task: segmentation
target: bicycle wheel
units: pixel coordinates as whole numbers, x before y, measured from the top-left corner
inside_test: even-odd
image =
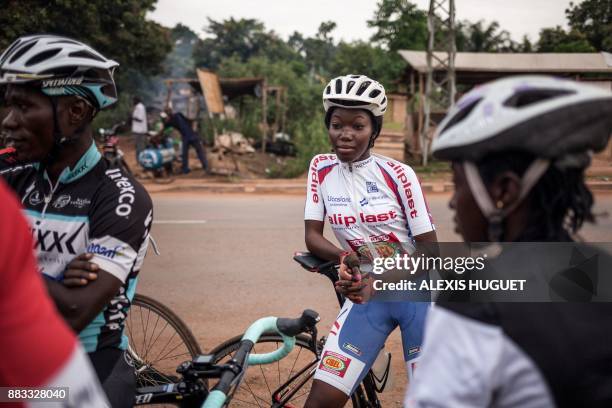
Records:
[[[244,376],[243,380],[238,389],[233,392],[229,406],[237,408],[242,407],[270,407],[275,402],[284,401],[278,406],[291,407],[302,407],[310,391],[313,374],[318,362],[317,356],[310,346],[310,336],[300,335],[296,339],[296,345],[290,354],[282,360],[272,364],[257,366],[250,366]],[[236,336],[213,349],[210,353],[215,356],[215,362],[222,363],[232,358],[240,343],[242,336]],[[279,348],[283,342],[281,336],[277,334],[264,334],[254,346],[252,353],[267,353]]]
[[[133,360],[136,371],[138,387],[170,383],[178,379],[176,369],[180,363],[191,359],[202,352],[191,331],[177,315],[161,303],[147,296],[136,294],[134,298],[126,320],[126,331],[129,341],[128,351]]]

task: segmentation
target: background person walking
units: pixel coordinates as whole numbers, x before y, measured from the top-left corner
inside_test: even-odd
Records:
[[[137,96],[133,96],[133,106],[134,106],[131,119],[132,119],[132,133],[135,139],[136,157],[136,161],[138,162],[138,154],[146,148],[148,127],[147,126],[147,118],[146,109],[140,98]]]

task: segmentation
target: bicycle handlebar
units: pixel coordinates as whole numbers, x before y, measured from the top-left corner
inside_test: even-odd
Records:
[[[295,319],[270,317],[261,318],[251,325],[244,334],[239,348],[220,378],[219,382],[210,393],[202,407],[207,408],[221,408],[227,398],[227,393],[236,379],[240,379],[248,364],[259,365],[272,363],[278,361],[288,355],[294,347],[296,340],[294,336],[305,331],[312,330],[320,319],[317,312],[310,310],[305,310],[300,317]],[[273,352],[261,354],[249,354],[263,333],[273,331],[280,334],[283,339],[283,345]]]

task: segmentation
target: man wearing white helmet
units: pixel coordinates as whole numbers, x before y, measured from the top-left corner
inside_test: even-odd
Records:
[[[321,154],[314,157],[309,167],[305,216],[305,236],[307,248],[318,257],[339,262],[341,266],[337,290],[348,297],[328,337],[306,406],[311,407],[342,407],[370,368],[388,336],[397,326],[401,327],[404,354],[410,377],[420,350],[423,322],[429,306],[429,302],[397,302],[367,301],[371,291],[369,274],[363,274],[358,265],[362,261],[371,262],[374,258],[394,256],[410,252],[409,246],[416,241],[436,241],[435,229],[422,190],[414,172],[409,166],[391,159],[369,153],[381,130],[387,99],[382,85],[364,75],[347,75],[333,79],[323,91],[325,122],[334,154]],[[326,218],[340,244],[341,249],[322,235]],[[345,263],[352,265],[350,272]]]
[[[19,197],[31,226],[40,267],[48,290],[59,311],[79,337],[89,356],[113,407],[132,406],[135,387],[134,370],[125,357],[127,339],[123,334],[124,322],[134,294],[137,276],[145,256],[152,217],[152,204],[149,196],[138,182],[118,168],[112,168],[98,151],[93,140],[91,122],[98,111],[114,104],[117,98],[113,72],[118,63],[108,59],[90,47],[73,39],[51,35],[32,35],[19,38],[0,55],[0,84],[5,85],[4,99],[8,112],[2,123],[9,146],[15,150],[15,159],[19,163],[0,172]],[[45,347],[45,339],[41,339],[40,347]]]
[[[455,190],[449,206],[454,210],[457,230],[466,242],[569,242],[585,221],[595,221],[592,211],[593,197],[585,183],[584,173],[593,151],[602,150],[608,143],[612,129],[612,93],[586,85],[553,77],[520,76],[499,80],[479,87],[466,94],[448,114],[437,130],[433,148],[434,157],[452,162]],[[612,407],[612,326],[612,303],[455,303],[439,301],[428,317],[421,361],[415,383],[407,390],[406,407],[510,407],[533,408],[566,407]],[[560,254],[534,251],[522,245],[505,245],[496,260],[509,260],[512,271],[519,271],[535,281],[549,271],[550,259]],[[599,263],[610,256],[600,252]]]

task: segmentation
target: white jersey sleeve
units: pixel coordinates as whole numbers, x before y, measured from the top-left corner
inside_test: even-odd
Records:
[[[308,172],[307,186],[304,219],[309,220],[324,221],[325,213],[325,207],[321,191],[321,185],[319,181],[319,165],[325,155],[317,155],[311,160]]]
[[[533,362],[498,326],[486,324],[436,306],[431,309],[427,318],[423,348],[419,363],[414,376],[414,383],[409,386],[404,406],[408,408],[419,408],[445,406],[461,408],[491,407],[554,408],[554,402],[541,374]]]

